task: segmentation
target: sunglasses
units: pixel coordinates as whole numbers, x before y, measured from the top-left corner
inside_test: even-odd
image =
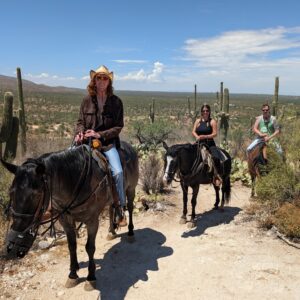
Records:
[[[270,109],[264,109],[261,111],[266,112],[270,111],[268,110]]]
[[[108,77],[102,76],[97,76],[96,79],[98,80],[107,81],[108,79]]]
[[[207,113],[205,112],[209,113],[209,110],[203,110],[200,112],[205,113]]]

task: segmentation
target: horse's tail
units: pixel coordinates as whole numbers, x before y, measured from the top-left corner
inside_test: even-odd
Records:
[[[224,192],[224,196],[225,204],[228,204],[230,200],[231,196],[231,187],[230,176],[231,175],[227,176],[226,177],[223,181],[223,183],[222,188]]]
[[[230,200],[231,196],[231,182],[230,178],[231,170],[231,158],[229,157],[224,163],[224,169],[225,173],[223,178],[223,182],[222,189],[224,193],[224,199],[226,204],[228,204]]]

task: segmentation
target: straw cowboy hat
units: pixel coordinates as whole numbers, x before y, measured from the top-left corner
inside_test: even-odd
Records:
[[[94,71],[95,70],[90,70],[90,78],[93,79],[95,75],[98,75],[99,74],[107,76],[112,82],[113,80],[113,72],[110,72],[106,66],[103,65],[98,68],[98,69]]]

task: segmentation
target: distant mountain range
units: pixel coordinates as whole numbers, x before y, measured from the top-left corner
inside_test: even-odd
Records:
[[[53,87],[48,86],[43,84],[37,84],[33,82],[28,80],[22,79],[23,91],[29,93],[68,93],[85,94],[87,90],[76,88],[70,88],[61,86]],[[14,77],[0,75],[0,92],[4,93],[5,92],[9,91],[16,92],[17,90],[17,79]]]
[[[37,84],[33,82],[28,80],[22,79],[23,89],[24,93],[31,94],[43,93],[56,94],[75,94],[79,96],[88,94],[86,89],[72,88],[60,86],[53,87],[42,84]],[[120,90],[116,91],[116,95],[123,97],[145,97],[164,98],[168,98],[181,97],[184,99],[186,99],[188,95],[192,100],[195,94],[191,88],[191,92],[171,92],[149,91],[140,91]],[[4,94],[5,92],[10,91],[17,94],[17,79],[14,77],[0,75],[0,94]],[[229,98],[233,99],[237,98],[242,100],[243,99],[249,100],[249,98],[256,100],[263,101],[263,99],[272,99],[274,95],[259,94],[231,93]],[[300,96],[295,96],[279,95],[281,101],[300,101]],[[207,100],[212,99],[214,100],[216,96],[216,93],[211,93],[200,92],[200,98]]]

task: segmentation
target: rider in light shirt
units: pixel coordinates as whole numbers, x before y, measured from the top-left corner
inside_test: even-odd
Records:
[[[247,150],[248,152],[252,150],[257,144],[262,143],[266,143],[268,142],[275,137],[280,134],[280,128],[277,122],[276,117],[271,115],[270,111],[270,107],[269,104],[263,104],[262,108],[262,112],[263,114],[257,117],[255,123],[253,127],[253,131],[257,136],[255,140],[248,146]],[[273,140],[272,143],[274,144],[276,151],[280,154],[282,154],[282,149],[278,141]],[[265,160],[265,162],[267,162],[267,158],[266,147],[263,147],[263,156]]]

